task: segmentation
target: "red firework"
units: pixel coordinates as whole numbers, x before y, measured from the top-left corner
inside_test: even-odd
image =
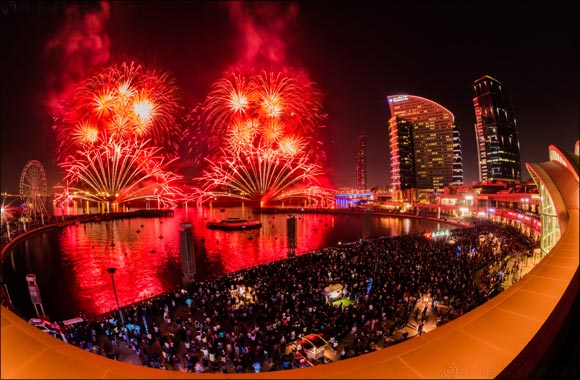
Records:
[[[326,191],[316,186],[325,154],[320,148],[321,142],[316,139],[321,122],[325,119],[321,106],[322,96],[314,84],[307,79],[304,73],[290,70],[284,70],[279,72],[261,72],[255,74],[237,71],[229,73],[213,85],[210,93],[200,108],[198,136],[205,135],[210,154],[207,159],[209,166],[200,178],[207,193],[216,193],[218,187],[220,195],[229,194],[233,197],[267,202],[288,197],[298,197],[313,198],[313,189],[317,189],[318,197]]]
[[[77,151],[77,156],[58,164],[67,171],[64,180],[67,184],[56,201],[66,203],[74,199],[115,204],[121,204],[133,201],[152,199],[158,199],[161,206],[176,207],[176,200],[183,198],[181,191],[176,184],[182,177],[167,170],[167,165],[159,154],[159,149],[147,146],[148,140],[140,142],[116,141],[112,140],[106,141],[98,140],[93,148]]]
[[[166,74],[145,68],[132,62],[109,67],[85,81],[76,89],[71,97],[64,102],[64,112],[62,117],[55,118],[56,123],[53,127],[57,132],[59,141],[58,148],[59,157],[66,160],[69,155],[75,155],[75,151],[90,149],[99,141],[150,141],[150,145],[161,149],[166,156],[173,157],[177,151],[181,129],[177,120],[179,109],[177,102],[177,91],[173,80]]]
[[[207,136],[204,140],[209,143],[211,152],[228,145],[240,148],[240,144],[261,145],[271,147],[286,138],[305,138],[307,147],[311,150],[320,143],[316,138],[319,129],[326,116],[322,112],[322,96],[315,86],[302,72],[286,69],[279,72],[271,72],[249,73],[240,71],[227,73],[225,77],[219,80],[213,85],[210,93],[201,107],[201,116],[198,122],[203,135]],[[316,159],[323,160],[323,156],[319,156],[317,151]]]

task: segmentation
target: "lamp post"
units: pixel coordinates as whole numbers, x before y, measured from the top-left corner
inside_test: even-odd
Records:
[[[2,206],[0,209],[1,214],[1,218],[0,221],[3,220],[7,221],[6,222],[7,234],[7,238],[9,242],[11,239],[10,235],[10,231],[8,215],[7,216],[8,212],[7,210],[2,204]]]
[[[109,267],[111,268],[107,268],[107,272],[110,274],[112,282],[115,298],[120,317],[122,328],[126,325],[125,324],[123,314],[121,309],[120,306],[118,298],[114,279],[114,275],[116,271],[116,267]]]

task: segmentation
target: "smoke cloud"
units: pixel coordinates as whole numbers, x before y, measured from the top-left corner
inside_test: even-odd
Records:
[[[62,99],[67,98],[79,82],[89,75],[91,71],[107,63],[110,55],[110,40],[105,28],[106,22],[110,16],[109,2],[100,2],[97,9],[91,10],[80,10],[78,3],[67,7],[67,16],[65,24],[57,34],[46,43],[45,52],[55,64],[55,69],[48,79],[48,92],[46,102],[49,112],[54,116],[59,116],[61,112],[60,106]]]
[[[285,62],[289,27],[298,14],[298,5],[293,3],[279,3],[261,2],[257,3],[247,2],[227,2],[230,17],[240,31],[240,40],[239,64],[245,65],[258,63],[264,61],[268,63],[281,64]]]

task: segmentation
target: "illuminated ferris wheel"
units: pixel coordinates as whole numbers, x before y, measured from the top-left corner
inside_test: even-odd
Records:
[[[24,215],[28,217],[32,216],[35,217],[44,213],[47,213],[45,205],[47,197],[47,182],[45,172],[42,164],[36,160],[30,160],[25,166],[21,174],[19,190],[19,194],[24,206]]]

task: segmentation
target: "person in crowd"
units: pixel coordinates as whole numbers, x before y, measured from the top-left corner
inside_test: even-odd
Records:
[[[296,365],[294,358],[300,340],[310,333],[319,334],[329,341],[329,350],[335,352],[333,360],[340,360],[372,351],[407,339],[410,325],[416,327],[419,336],[423,334],[425,322],[439,326],[471,310],[485,302],[497,292],[498,272],[505,271],[506,256],[532,252],[536,244],[514,228],[482,221],[469,228],[453,230],[448,238],[428,238],[420,234],[364,240],[351,244],[328,248],[259,266],[205,281],[124,308],[125,326],[110,315],[96,321],[68,326],[63,330],[68,342],[88,351],[104,355],[114,352],[114,345],[125,344],[138,356],[144,366],[180,371],[214,373],[260,372],[289,369]],[[342,284],[349,297],[349,302],[335,306],[326,299],[323,289],[331,284]],[[372,277],[372,288],[367,285]]]

